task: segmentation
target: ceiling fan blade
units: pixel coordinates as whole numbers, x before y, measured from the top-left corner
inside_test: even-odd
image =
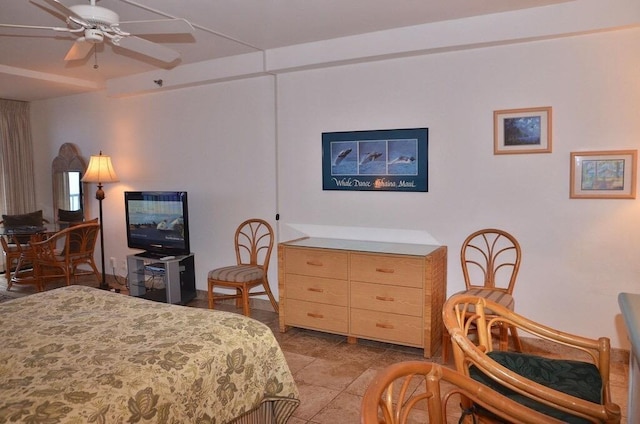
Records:
[[[89,25],[82,17],[77,14],[71,9],[66,6],[57,0],[43,0],[48,4],[64,14],[67,17],[73,17],[82,23],[83,26],[87,26]]]
[[[85,41],[84,37],[79,37],[74,43],[70,49],[65,57],[65,61],[68,61],[84,59],[92,50],[96,44]]]
[[[121,47],[156,59],[168,63],[170,63],[180,58],[179,52],[156,43],[140,38],[133,36],[128,36],[121,39],[117,45]]]
[[[186,19],[178,18],[173,19],[152,20],[134,21],[130,21],[120,22],[119,27],[124,31],[130,34],[136,35],[153,34],[176,34],[191,33],[195,31],[193,27]]]
[[[0,27],[12,28],[29,29],[36,29],[51,30],[63,32],[70,32],[72,31],[68,28],[61,27],[39,26],[26,25],[10,24],[0,24]]]

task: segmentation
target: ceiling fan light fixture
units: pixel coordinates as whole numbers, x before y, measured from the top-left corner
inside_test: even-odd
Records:
[[[91,29],[86,29],[84,33],[84,40],[87,42],[92,43],[94,44],[103,42],[104,36],[102,31],[97,29],[93,29],[89,28]]]

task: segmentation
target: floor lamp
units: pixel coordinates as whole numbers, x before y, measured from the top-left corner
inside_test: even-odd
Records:
[[[80,181],[90,183],[97,183],[96,199],[99,201],[99,216],[100,232],[101,254],[101,282],[99,288],[108,290],[109,286],[106,282],[104,244],[104,239],[102,206],[102,202],[105,197],[105,194],[102,188],[104,183],[119,182],[112,165],[110,156],[102,155],[102,150],[98,156],[91,156],[88,168]]]

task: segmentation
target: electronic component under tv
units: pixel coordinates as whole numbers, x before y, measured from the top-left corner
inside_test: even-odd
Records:
[[[170,255],[186,255],[190,253],[187,192],[181,191],[129,191],[125,194],[125,209],[128,247],[134,249],[141,249],[145,251],[142,256],[159,258]]]

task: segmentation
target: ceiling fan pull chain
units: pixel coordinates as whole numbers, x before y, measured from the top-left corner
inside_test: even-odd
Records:
[[[99,65],[98,67],[97,50],[97,44],[94,44],[93,48],[94,50],[94,64],[93,68],[96,69],[98,69]]]

